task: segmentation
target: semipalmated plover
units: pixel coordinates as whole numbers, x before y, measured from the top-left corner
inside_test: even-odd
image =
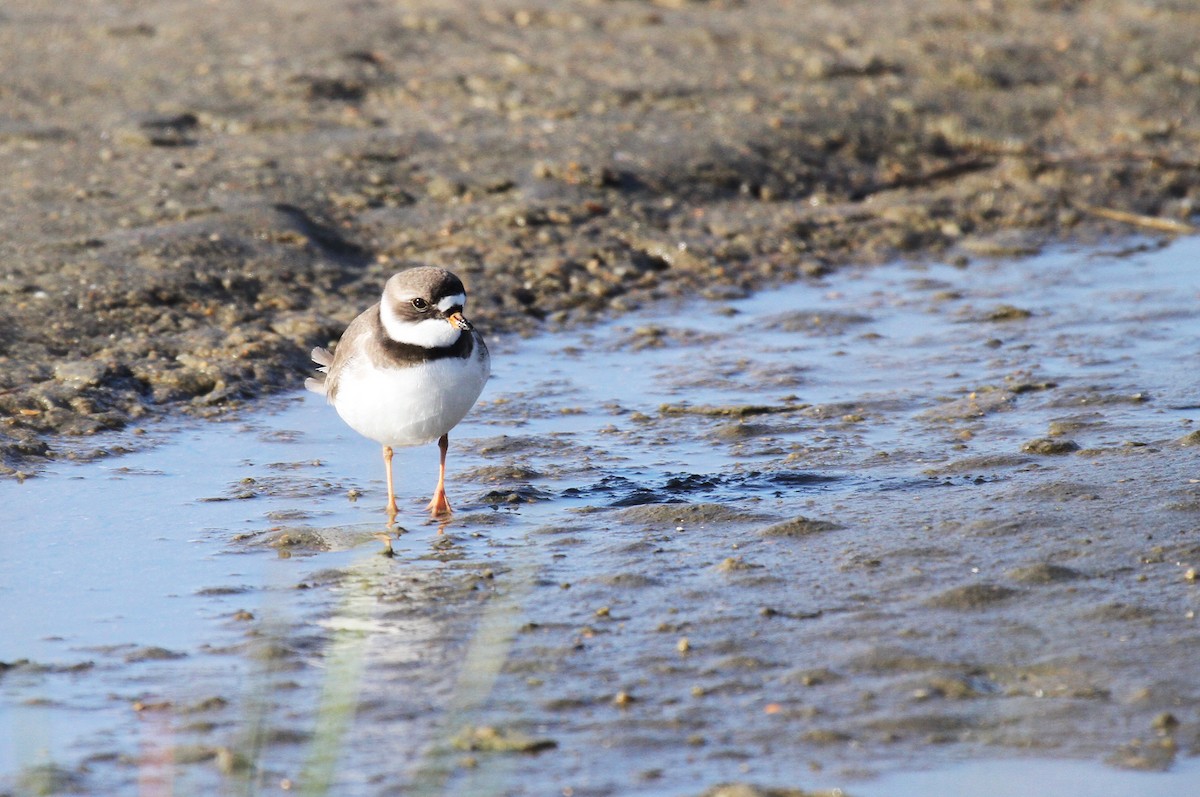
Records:
[[[394,447],[416,446],[438,440],[440,451],[440,466],[436,490],[426,509],[436,517],[452,513],[445,492],[445,467],[449,431],[462,420],[479,396],[490,374],[490,355],[482,337],[463,316],[466,294],[463,284],[452,272],[436,267],[419,267],[396,273],[386,282],[381,299],[349,323],[333,354],[318,346],[311,357],[325,375],[306,379],[306,388],[324,395],[351,429],[382,445],[387,481],[389,523],[397,513],[391,461]]]

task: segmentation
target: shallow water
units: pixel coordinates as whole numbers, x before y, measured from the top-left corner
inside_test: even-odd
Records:
[[[450,495],[459,515],[443,529],[421,519],[436,464],[434,447],[398,453],[403,533],[393,534],[394,558],[381,557],[382,469],[376,446],[354,436],[318,398],[303,393],[221,422],[160,426],[118,440],[140,451],[0,485],[6,511],[0,604],[0,789],[42,783],[96,793],[134,793],[151,782],[180,794],[278,790],[282,784],[332,793],[687,794],[733,779],[868,794],[916,794],[935,789],[1005,796],[1029,790],[1013,770],[1077,784],[1076,793],[1169,794],[1196,773],[1193,745],[1200,637],[1194,626],[1196,478],[1194,450],[1179,443],[1195,418],[1200,241],[1103,253],[1059,251],[1025,261],[877,268],[725,301],[656,306],[590,331],[493,342],[495,378],[451,442]],[[462,730],[486,726],[541,752],[489,752]]]
[[[846,791],[859,797],[885,797],[891,795],[963,794],[973,797],[1010,797],[1033,794],[1085,795],[1089,797],[1171,797],[1188,793],[1195,788],[1195,779],[1200,772],[1197,760],[1188,760],[1169,773],[1154,773],[1101,770],[1088,762],[1035,759],[1002,761],[988,760],[959,764],[932,771],[894,773],[867,783],[856,784]]]

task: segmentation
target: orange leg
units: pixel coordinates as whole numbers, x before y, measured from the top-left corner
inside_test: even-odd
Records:
[[[390,523],[394,520],[398,512],[393,484],[393,476],[392,461],[393,451],[391,447],[385,445],[383,448],[383,457],[385,465],[388,499],[386,510],[388,514]]]
[[[445,465],[448,446],[448,434],[443,434],[439,440],[440,458],[439,476],[433,497],[426,508],[434,517],[446,516],[453,513],[445,493]]]

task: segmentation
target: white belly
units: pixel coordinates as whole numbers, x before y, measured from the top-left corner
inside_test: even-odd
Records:
[[[487,360],[480,358],[478,349],[469,359],[448,358],[431,361],[417,367],[393,369],[372,369],[364,362],[352,364],[340,374],[335,403],[336,411],[350,427],[364,436],[387,446],[398,447],[420,445],[436,440],[460,422],[477,400],[487,379],[489,370]]]

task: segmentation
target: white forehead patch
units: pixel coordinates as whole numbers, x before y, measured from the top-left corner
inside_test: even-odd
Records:
[[[431,348],[447,347],[456,343],[462,333],[460,329],[444,319],[429,318],[414,322],[399,318],[385,301],[380,307],[381,321],[389,338],[397,342]]]
[[[447,296],[437,303],[437,308],[443,313],[454,307],[465,307],[466,298],[465,294],[457,294],[452,296]]]

